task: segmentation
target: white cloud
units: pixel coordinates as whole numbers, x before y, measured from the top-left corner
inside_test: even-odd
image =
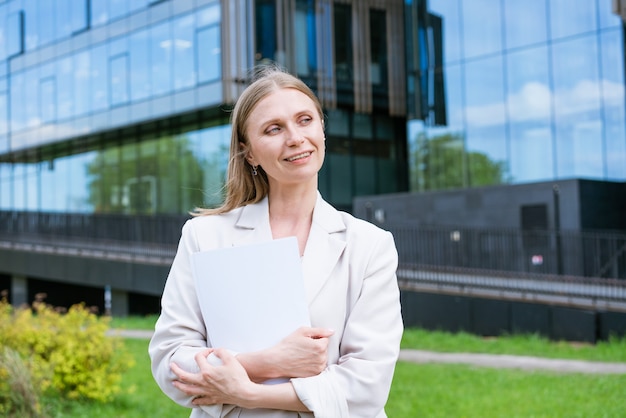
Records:
[[[465,109],[468,126],[489,126],[503,124],[506,116],[505,102],[507,104],[509,117],[512,122],[532,121],[549,117],[554,102],[555,110],[559,115],[570,115],[598,109],[603,97],[604,105],[609,107],[621,105],[624,101],[625,89],[622,84],[607,80],[598,81],[582,80],[570,88],[552,92],[546,84],[535,82],[526,83],[519,91],[511,93],[504,102],[496,102],[478,106],[469,106]]]

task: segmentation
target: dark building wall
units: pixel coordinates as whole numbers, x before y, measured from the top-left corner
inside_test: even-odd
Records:
[[[605,229],[626,230],[626,183],[615,183],[584,180],[580,182],[581,222],[582,229]]]
[[[425,329],[452,332],[467,332],[482,336],[495,336],[511,334],[536,334],[553,340],[580,341],[592,343],[608,340],[611,336],[618,337],[626,337],[626,312],[605,312],[561,306],[513,301],[505,301],[475,297],[408,291],[402,291],[401,296],[403,320],[406,328],[416,327]]]
[[[29,251],[3,250],[0,254],[0,266],[5,274],[19,275],[24,277],[52,282],[103,289],[106,285],[120,291],[142,294],[149,296],[160,296],[169,270],[169,264],[143,264],[135,262],[100,259],[76,256],[34,253]]]
[[[407,223],[415,225],[438,225],[483,228],[523,228],[522,212],[524,207],[545,206],[546,229],[579,230],[593,228],[626,230],[626,183],[619,183],[573,179],[569,180],[513,185],[506,185],[447,191],[392,194],[376,196],[362,196],[354,199],[354,212],[356,216],[379,223]],[[376,214],[384,216],[384,222]]]

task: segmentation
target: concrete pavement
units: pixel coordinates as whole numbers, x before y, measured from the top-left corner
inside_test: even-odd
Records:
[[[418,363],[435,363],[466,364],[480,367],[503,368],[530,370],[539,370],[563,373],[613,374],[626,374],[626,363],[612,363],[589,361],[558,359],[553,359],[523,356],[469,353],[446,353],[418,350],[401,350],[400,360]]]

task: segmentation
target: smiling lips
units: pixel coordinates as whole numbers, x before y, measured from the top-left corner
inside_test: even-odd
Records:
[[[311,155],[311,152],[304,152],[288,158],[286,158],[287,161],[292,162],[296,160],[308,157]]]

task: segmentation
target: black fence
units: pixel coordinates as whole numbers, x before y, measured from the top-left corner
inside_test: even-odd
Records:
[[[506,276],[516,273],[539,275],[618,279],[626,279],[626,233],[595,231],[531,231],[499,229],[442,227],[384,224],[384,228],[392,232],[396,241],[401,265],[424,270],[486,271],[499,272]],[[101,214],[74,214],[0,211],[0,241],[36,244],[43,242],[63,246],[116,247],[132,247],[137,251],[148,247],[161,246],[174,249],[179,239],[182,225],[190,216],[178,215],[153,215],[149,216]]]
[[[55,238],[59,240],[84,239],[99,241],[115,242],[135,244],[162,244],[169,245],[178,243],[183,223],[191,216],[171,215],[147,215],[56,213],[26,212],[18,212],[0,211],[0,239],[14,240],[43,239]]]
[[[384,226],[393,233],[399,253],[400,264],[431,269],[459,269],[503,272],[506,276],[512,273],[526,273],[534,275],[567,276],[615,279],[626,279],[626,233],[595,231],[531,231],[499,229],[393,225]]]

